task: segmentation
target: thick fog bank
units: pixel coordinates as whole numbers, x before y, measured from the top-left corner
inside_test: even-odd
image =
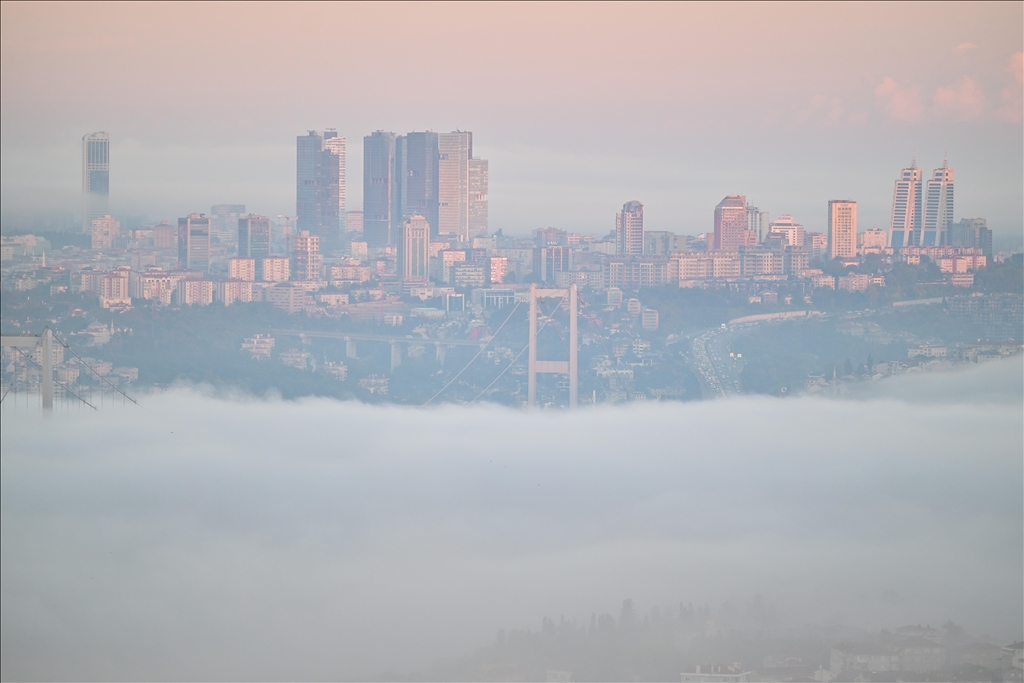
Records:
[[[542,616],[588,619],[592,611],[614,612],[627,596],[641,609],[684,601],[743,604],[756,593],[774,609],[773,628],[830,620],[870,628],[953,621],[1001,639],[1020,638],[1024,608],[1024,519],[1021,364],[1019,358],[963,372],[892,381],[888,397],[864,400],[754,398],[689,404],[668,403],[533,414],[494,407],[394,408],[316,400],[295,402],[218,398],[187,391],[151,396],[139,407],[41,418],[27,411],[5,411],[2,423],[2,675],[3,679],[329,679],[411,669],[492,641],[497,628],[536,628]]]

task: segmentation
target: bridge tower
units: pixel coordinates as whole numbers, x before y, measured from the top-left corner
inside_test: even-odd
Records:
[[[530,292],[528,385],[528,407],[536,408],[536,393],[537,373],[569,374],[569,408],[576,408],[578,395],[577,287],[574,283],[570,288],[551,289],[547,288],[541,289],[532,284]],[[537,320],[538,298],[558,297],[564,300],[567,296],[569,300],[569,337],[568,360],[537,360]]]

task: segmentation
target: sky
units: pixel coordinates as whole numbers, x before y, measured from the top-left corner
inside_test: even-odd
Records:
[[[966,369],[883,380],[868,394],[848,399],[760,397],[532,413],[495,406],[397,407],[312,399],[298,401],[234,396],[185,387],[141,398],[139,407],[60,411],[46,422],[36,407],[2,406],[3,474],[0,484],[0,646],[5,680],[364,680],[385,671],[410,672],[490,643],[499,629],[537,629],[545,616],[587,622],[592,612],[614,612],[629,597],[642,615],[655,606],[746,604],[757,594],[775,616],[767,628],[779,631],[808,624],[839,624],[872,631],[912,624],[956,623],[1005,645],[1024,632],[1024,536],[1022,362],[1019,356]]]
[[[790,212],[810,230],[824,230],[828,199],[851,198],[860,202],[860,229],[888,225],[894,179],[914,156],[927,173],[947,159],[957,173],[956,217],[986,217],[997,235],[1018,239],[1023,231],[1022,4],[1016,3],[577,4],[539,3],[435,4],[3,3],[1,24],[0,185],[5,215],[78,209],[81,135],[100,129],[112,134],[111,202],[115,212],[157,220],[206,210],[214,203],[240,203],[268,215],[294,214],[295,135],[332,126],[348,138],[349,208],[361,207],[362,137],[374,130],[472,130],[476,154],[491,160],[491,228],[519,235],[547,225],[597,235],[611,230],[616,210],[634,198],[645,203],[646,227],[695,234],[712,228],[713,208],[725,194],[740,193],[772,216]]]

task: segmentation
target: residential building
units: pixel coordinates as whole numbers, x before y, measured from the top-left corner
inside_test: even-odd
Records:
[[[885,646],[868,643],[843,643],[831,648],[829,669],[836,674],[846,671],[883,672],[898,670],[899,665],[899,658],[897,654]]]
[[[861,254],[876,254],[883,253],[887,246],[888,238],[885,232],[879,228],[875,227],[863,232],[858,235],[859,250]]]
[[[477,262],[458,262],[452,268],[452,284],[457,288],[482,288],[486,286],[488,278],[486,264]]]
[[[829,259],[854,257],[857,253],[856,245],[857,233],[857,205],[855,201],[849,200],[829,200],[829,210],[828,227]]]
[[[954,202],[954,170],[948,167],[948,162],[944,161],[943,167],[935,170],[932,178],[927,181],[922,234],[920,246],[931,246],[951,244],[951,228],[953,224]]]
[[[364,137],[364,156],[363,232],[368,246],[378,247],[392,243],[393,214],[399,209],[396,205],[399,198],[395,176],[396,167],[396,135],[391,132],[378,131]]]
[[[503,284],[505,280],[508,267],[508,258],[499,256],[492,256],[490,259],[490,285]]]
[[[256,269],[257,259],[246,257],[235,257],[228,259],[229,273],[229,278],[251,282],[262,278],[257,278]]]
[[[120,237],[120,223],[108,214],[92,220],[91,225],[91,248],[97,250],[112,249],[114,245],[114,241]]]
[[[573,270],[573,249],[566,246],[552,246],[534,249],[534,259],[533,272],[538,282],[547,283],[553,283],[557,281],[558,273]]]
[[[179,306],[188,305],[198,305],[202,306],[209,305],[213,302],[215,283],[211,280],[196,278],[187,278],[177,281],[177,303]]]
[[[345,231],[348,233],[355,233],[360,236],[364,231],[364,212],[358,209],[347,211],[345,217]]]
[[[323,264],[323,257],[320,251],[320,239],[318,235],[312,234],[307,230],[302,230],[294,239],[294,244],[292,252],[292,276],[295,280],[306,281],[313,281],[320,280]]]
[[[264,296],[266,301],[290,314],[303,311],[308,307],[316,306],[310,294],[301,287],[293,283],[281,283],[264,291]]]
[[[335,245],[340,237],[340,232],[345,214],[345,138],[332,129],[327,129],[322,133],[311,129],[305,136],[297,136],[297,176],[296,201],[297,229],[319,237],[327,245]]]
[[[183,269],[194,270],[206,273],[210,271],[210,219],[202,213],[193,213],[178,220],[178,267]]]
[[[747,218],[746,198],[741,195],[726,196],[715,208],[715,224],[713,250],[719,251],[734,252],[738,251],[739,247],[744,245],[746,240]]]
[[[676,251],[680,251],[684,248],[685,240],[675,233],[667,231],[644,231],[644,254],[648,255],[669,256]]]
[[[191,271],[164,271],[159,268],[151,268],[141,273],[131,272],[129,284],[132,296],[136,298],[159,302],[163,305],[169,306],[172,302],[172,297],[177,291],[177,282],[190,277],[198,277],[199,273]]]
[[[245,338],[241,348],[250,352],[253,359],[270,359],[275,343],[275,338],[269,335],[257,334],[252,337]]]
[[[806,232],[804,238],[804,246],[811,260],[823,260],[827,257],[828,251],[828,237],[826,233]]]
[[[159,249],[167,249],[169,250],[177,248],[177,230],[174,225],[164,221],[154,227],[153,231],[154,239],[154,248]]]
[[[82,176],[83,214],[82,231],[87,233],[91,231],[92,221],[109,213],[109,154],[110,142],[109,135],[103,131],[84,135],[82,141]]]
[[[130,270],[124,267],[108,273],[101,278],[100,285],[99,299],[101,307],[106,308],[131,305],[130,283]]]
[[[922,172],[916,165],[916,161],[912,161],[911,166],[902,170],[900,177],[895,183],[889,237],[889,246],[896,249],[920,244],[920,236],[922,225]]]
[[[406,218],[403,222],[399,235],[398,266],[400,279],[405,284],[415,283],[419,284],[429,282],[430,226],[424,217],[418,215]]]
[[[782,236],[783,240],[783,246],[802,246],[805,238],[804,226],[796,223],[793,217],[787,214],[783,214],[769,225],[766,237],[774,234]]]
[[[643,205],[637,201],[630,201],[623,205],[622,211],[616,214],[616,253],[621,255],[640,256],[644,254],[644,242]]]
[[[289,281],[291,272],[289,257],[278,257],[266,257],[262,259],[262,274],[261,281],[272,282],[280,282]]]
[[[222,281],[216,282],[214,291],[215,299],[226,306],[238,302],[251,302],[253,299],[253,280],[231,279]]]

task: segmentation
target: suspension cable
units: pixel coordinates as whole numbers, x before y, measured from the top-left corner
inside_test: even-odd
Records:
[[[64,391],[71,395],[94,410],[98,410],[96,407],[69,389],[66,385],[55,378],[51,377],[53,381],[64,389]],[[42,371],[42,367],[30,356],[28,355],[18,347],[14,347],[18,353]],[[6,397],[6,392],[4,396]]]
[[[62,339],[53,331],[53,337],[67,350],[73,355],[90,371],[98,378],[134,404],[138,405],[137,401],[97,372]]]

